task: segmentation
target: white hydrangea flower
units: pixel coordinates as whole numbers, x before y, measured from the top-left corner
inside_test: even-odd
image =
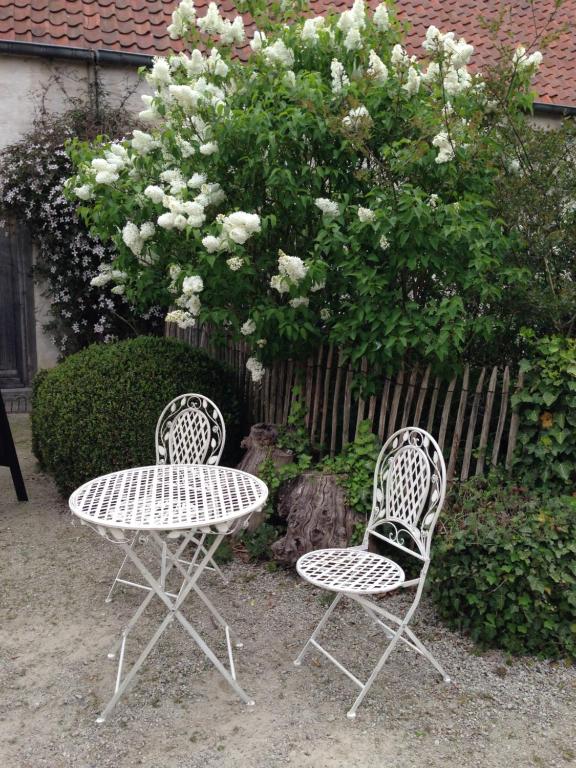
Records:
[[[243,258],[236,256],[234,256],[226,260],[227,265],[231,271],[238,271],[243,266],[244,262]]]
[[[122,237],[123,241],[126,245],[135,255],[139,255],[141,253],[144,243],[137,225],[129,221],[124,225],[122,232]]]
[[[178,39],[186,35],[190,27],[194,24],[196,13],[193,0],[182,0],[180,4],[172,14],[172,23],[168,26],[167,30],[171,39]]]
[[[285,86],[289,88],[294,88],[296,84],[296,77],[294,71],[288,69],[284,74],[282,79]]]
[[[316,198],[315,201],[315,205],[321,210],[324,215],[329,216],[338,216],[340,212],[339,206],[337,202],[331,200],[326,198]]]
[[[218,146],[217,142],[208,142],[199,146],[199,150],[202,155],[207,156],[214,154],[218,152]]]
[[[221,33],[223,28],[223,20],[219,13],[216,3],[211,2],[204,17],[198,18],[196,23],[198,27],[204,34],[211,35],[216,35]]]
[[[186,298],[184,306],[192,315],[196,317],[200,314],[201,308],[201,303],[200,299],[197,294],[191,294],[193,295],[186,296]]]
[[[222,231],[225,238],[239,244],[243,244],[254,234],[260,232],[260,219],[258,215],[238,211],[222,218]]]
[[[156,120],[160,117],[160,115],[155,104],[154,104],[152,95],[146,94],[142,94],[141,99],[146,106],[146,109],[141,111],[139,114],[139,118],[144,121],[149,122]]]
[[[432,208],[436,208],[440,199],[438,195],[436,194],[432,194],[428,197],[427,204],[428,206]]]
[[[289,302],[290,306],[294,308],[298,308],[302,306],[307,307],[309,304],[309,298],[305,297],[298,297],[290,300]]]
[[[133,132],[133,137],[131,141],[131,145],[136,152],[144,155],[148,153],[158,146],[159,143],[149,134],[136,129]]]
[[[170,66],[166,58],[160,57],[155,57],[153,61],[153,65],[151,70],[147,76],[148,81],[158,87],[169,85],[172,81]]]
[[[409,68],[406,82],[403,84],[402,88],[410,95],[414,95],[418,93],[420,86],[420,76],[417,70],[411,65]]]
[[[325,288],[326,284],[326,280],[325,279],[320,281],[315,282],[311,285],[310,290],[312,292],[316,292],[321,290]]]
[[[527,55],[526,50],[523,46],[519,46],[514,53],[512,61],[514,65],[521,69],[526,69],[530,67],[538,68],[543,60],[542,52],[536,51],[529,55]]]
[[[369,208],[359,206],[357,212],[360,222],[365,223],[371,223],[375,221],[376,217],[376,213]]]
[[[362,47],[362,38],[359,29],[356,27],[352,27],[348,32],[344,41],[344,46],[349,52],[353,51],[358,50]]]
[[[101,184],[109,185],[113,184],[118,180],[119,176],[117,172],[110,170],[101,170],[96,174],[95,178],[95,182]]]
[[[277,39],[272,45],[265,48],[263,52],[264,58],[268,64],[280,66],[288,68],[292,68],[295,58],[294,53],[291,49],[287,47],[283,40]]]
[[[202,240],[202,244],[206,250],[210,253],[215,253],[223,250],[223,243],[221,238],[211,235],[207,235]]]
[[[96,276],[91,279],[90,285],[94,287],[102,287],[108,283],[113,279],[113,272],[112,267],[108,264],[100,264],[98,268],[99,272]]]
[[[375,10],[373,17],[373,21],[376,27],[381,31],[385,31],[389,28],[390,24],[389,15],[388,9],[385,3],[380,3]]]
[[[320,318],[324,321],[328,321],[331,317],[332,314],[329,308],[322,308],[320,311]]]
[[[444,78],[443,85],[445,92],[450,96],[458,94],[470,88],[472,84],[472,77],[466,68],[455,69],[451,67],[448,69]]]
[[[391,62],[394,67],[397,68],[409,65],[410,61],[408,55],[404,49],[400,44],[396,44],[393,48],[391,56]]]
[[[165,323],[175,323],[182,329],[190,328],[195,326],[196,322],[194,318],[190,313],[180,309],[169,312],[165,317]]]
[[[144,195],[150,199],[153,202],[157,204],[161,203],[165,195],[164,191],[161,187],[153,185],[148,185],[144,191]]]
[[[250,335],[254,333],[256,329],[256,324],[251,318],[242,325],[240,330],[242,334],[246,336]]]
[[[324,27],[325,20],[323,16],[318,16],[318,17],[306,19],[303,25],[300,35],[302,41],[308,44],[315,45],[319,39],[318,31]]]
[[[355,0],[352,8],[341,13],[336,27],[345,34],[348,34],[351,29],[362,30],[365,26],[365,5],[363,0]]]
[[[279,249],[279,254],[278,265],[280,274],[288,278],[291,282],[296,283],[300,282],[306,276],[308,269],[303,260],[296,256],[290,256]]]
[[[187,183],[187,186],[192,189],[198,189],[202,187],[202,185],[206,183],[207,179],[206,175],[201,173],[194,173]]]
[[[185,278],[182,285],[182,291],[184,294],[195,293],[193,294],[202,292],[204,286],[202,278],[198,275],[193,275]]]
[[[389,248],[390,244],[390,243],[386,236],[382,235],[379,241],[379,245],[381,249],[385,251]]]
[[[455,157],[455,151],[453,145],[446,131],[442,131],[435,136],[431,144],[439,150],[435,161],[439,164],[450,161]]]
[[[251,49],[255,52],[261,51],[267,39],[265,33],[257,30],[255,30],[253,38],[250,44]]]
[[[93,190],[92,186],[88,184],[85,184],[79,187],[75,187],[73,190],[75,195],[80,199],[86,201],[91,199],[93,195]]]
[[[245,33],[244,24],[242,16],[237,15],[232,23],[227,19],[223,19],[220,34],[220,42],[225,45],[236,45],[241,46],[245,40]]]
[[[342,124],[345,129],[351,131],[355,131],[360,129],[364,126],[369,126],[372,122],[371,117],[367,109],[364,105],[360,105],[360,106],[349,111],[349,113],[342,120]]]
[[[219,77],[225,78],[228,74],[229,68],[224,61],[216,48],[212,48],[210,55],[206,61],[206,71]]]
[[[139,233],[140,237],[144,240],[150,239],[154,235],[155,231],[155,226],[153,222],[149,221],[143,223],[140,227]]]
[[[111,293],[118,295],[124,295],[126,286],[122,284],[118,284],[111,288]]]
[[[344,67],[342,63],[336,59],[333,59],[331,63],[332,91],[334,94],[338,94],[342,92],[344,88],[350,84],[350,81],[347,75]]]
[[[253,357],[249,357],[246,363],[246,369],[250,372],[253,383],[257,383],[261,381],[265,374],[265,369],[260,361]]]
[[[369,66],[367,70],[367,75],[380,84],[384,83],[388,78],[388,69],[374,50],[371,50],[369,54]]]

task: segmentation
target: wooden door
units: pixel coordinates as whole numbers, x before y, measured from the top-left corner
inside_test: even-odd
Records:
[[[10,224],[7,230],[0,229],[0,388],[7,389],[29,386],[36,368],[34,308],[31,243],[27,231],[20,225]]]

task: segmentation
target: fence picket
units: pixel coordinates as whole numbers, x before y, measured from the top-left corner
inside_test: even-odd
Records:
[[[519,425],[519,418],[518,407],[512,409],[512,414],[510,423],[507,452],[506,451],[505,465],[506,469],[510,469],[516,444]],[[518,394],[522,390],[524,382],[524,374],[521,370],[518,375],[517,382],[514,394]]]
[[[485,376],[486,368],[483,366],[476,387],[473,402],[469,421],[461,472],[459,480],[464,481],[468,479],[474,439],[480,399]]]
[[[334,394],[332,410],[332,427],[330,445],[330,455],[334,457],[336,449],[338,415],[338,406],[342,375],[343,361],[343,354],[341,350],[338,353],[338,360]]]
[[[350,435],[349,433],[351,410],[352,383],[353,371],[351,364],[348,364],[345,383],[344,407],[343,412],[342,444],[343,447],[348,444]]]
[[[430,376],[431,367],[429,364],[425,370],[420,386],[413,422],[413,426],[418,427],[419,425],[427,392],[429,376]]]
[[[451,381],[448,387],[442,412],[439,434],[438,440],[438,444],[441,450],[444,451],[444,445],[449,419],[451,405],[456,382],[456,376],[454,376]]]
[[[510,378],[509,366],[505,366],[503,377],[502,394],[499,415],[493,448],[491,462],[492,466],[496,466],[506,418],[508,406]]]
[[[415,389],[415,384],[419,369],[418,365],[415,365],[410,376],[407,392],[405,398],[401,422],[401,427],[408,426],[411,407]]]
[[[324,384],[322,408],[320,439],[320,445],[325,447],[326,431],[326,426],[328,413],[329,403],[330,384],[334,347],[331,343],[328,350],[328,355],[324,380]]]
[[[490,424],[496,388],[498,372],[496,365],[493,369],[488,388],[486,403],[480,439],[478,456],[475,475],[483,475],[485,457],[488,441]]]
[[[377,432],[380,442],[384,441],[385,428],[387,408],[390,389],[390,379],[386,378],[383,389],[382,394],[378,428],[378,432]]]
[[[387,433],[387,437],[390,437],[395,431],[396,420],[399,407],[400,398],[403,386],[404,376],[404,367],[402,366],[397,376],[389,419]]]
[[[454,477],[457,459],[463,428],[468,396],[468,389],[470,369],[469,365],[466,365],[464,372],[462,387],[453,436],[450,454],[447,470],[447,480],[450,482]]]

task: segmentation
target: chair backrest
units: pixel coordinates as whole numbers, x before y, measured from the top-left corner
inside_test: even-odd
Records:
[[[366,533],[365,543],[371,534],[425,562],[429,559],[432,534],[445,497],[446,489],[446,469],[441,450],[435,440],[426,431],[413,427],[406,427],[393,434],[385,443],[378,457],[374,475],[373,506]]]
[[[164,409],[157,423],[155,439],[156,445],[156,464],[178,463],[218,464],[224,447],[226,433],[223,417],[217,406],[208,398],[200,394],[191,393],[181,395],[170,402]]]

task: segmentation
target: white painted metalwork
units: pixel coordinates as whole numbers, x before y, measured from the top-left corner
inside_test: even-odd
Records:
[[[232,533],[247,523],[251,513],[262,508],[268,496],[268,489],[260,479],[241,471],[217,466],[169,464],[130,469],[105,475],[84,484],[71,495],[69,502],[72,513],[107,539],[121,548],[145,580],[147,593],[108,658],[119,658],[114,694],[97,720],[103,723],[164,632],[176,619],[245,703],[254,704],[237,681],[232,648],[233,633],[230,627],[197,583],[225,535]],[[192,591],[199,598],[225,633],[229,667],[225,667],[182,613],[183,603]],[[167,614],[129,671],[123,675],[127,641],[131,632],[155,596],[167,607]],[[146,534],[160,555],[161,569],[159,578],[155,578],[135,551],[133,534],[135,530]],[[166,588],[167,576],[175,569],[182,580],[177,592],[169,592]],[[192,561],[183,566],[182,554],[194,537],[198,542]],[[164,535],[174,530],[182,531],[182,537],[175,541]],[[210,545],[206,539],[208,535],[213,536]]]
[[[296,562],[299,575],[315,586],[338,593],[294,663],[299,667],[309,647],[313,647],[347,675],[361,690],[347,714],[352,718],[394,648],[401,642],[428,660],[448,683],[449,678],[441,666],[408,626],[420,601],[430,561],[431,537],[444,501],[446,489],[446,466],[437,442],[426,431],[409,426],[393,434],[384,445],[377,460],[374,476],[372,511],[362,545],[343,549],[319,550],[304,555]],[[362,682],[318,642],[317,638],[343,596],[355,601],[384,632],[390,642],[368,679]],[[401,587],[416,587],[415,598],[403,618],[395,616],[366,596],[388,592]],[[368,550],[369,544],[383,542],[414,558],[415,565],[420,568],[418,577],[407,580],[401,567],[388,558]]]
[[[188,393],[175,398],[164,408],[158,420],[155,433],[156,464],[199,464],[218,465],[225,443],[226,433],[224,420],[220,411],[213,401],[203,395],[195,393]],[[146,590],[146,586],[121,577],[129,558],[126,554],[106,597],[106,603],[110,603],[117,583]],[[211,560],[207,569],[216,571],[226,584],[227,580],[215,561]],[[135,546],[142,537],[136,534],[133,539],[131,547]],[[197,538],[192,538],[189,543],[194,547],[200,546]],[[184,559],[180,559],[183,564],[189,563]],[[165,566],[162,560],[161,567]]]

